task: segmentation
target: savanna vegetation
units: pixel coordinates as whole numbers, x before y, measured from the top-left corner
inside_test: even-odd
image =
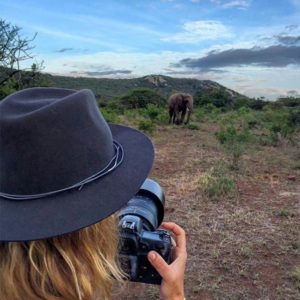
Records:
[[[0,99],[21,88],[33,86],[54,86],[77,89],[90,88],[94,91],[101,112],[108,122],[132,126],[150,135],[156,150],[155,164],[150,175],[164,187],[166,196],[165,219],[179,223],[187,232],[189,257],[186,276],[186,299],[299,299],[300,287],[300,214],[299,210],[300,186],[300,96],[282,97],[270,103],[264,99],[251,99],[210,81],[200,81],[193,79],[178,79],[162,76],[147,76],[142,78],[122,80],[60,77],[40,73],[41,64],[33,62],[29,70],[19,67],[22,60],[32,60],[31,50],[34,37],[23,39],[18,28],[0,19]],[[194,96],[194,108],[191,123],[187,125],[168,125],[167,97],[174,92],[191,92]],[[158,299],[158,289],[154,286],[129,283],[121,295],[116,295],[114,299]]]
[[[109,121],[135,127],[150,135],[156,147],[156,158],[154,167],[150,176],[154,178],[166,189],[166,208],[165,219],[175,221],[185,228],[188,238],[188,249],[189,257],[187,269],[186,295],[189,299],[297,299],[299,295],[300,222],[299,211],[300,187],[299,183],[300,167],[300,96],[281,98],[274,102],[240,97],[233,99],[219,97],[217,103],[213,95],[210,102],[208,95],[201,94],[201,101],[195,96],[195,106],[191,123],[187,125],[167,125],[168,115],[166,104],[161,104],[161,97],[153,98],[153,92],[143,90],[143,101],[139,104],[130,104],[135,97],[126,97],[104,105],[99,102],[100,110]],[[158,288],[151,286],[129,283],[122,295],[122,299],[158,299]],[[149,102],[145,105],[145,94],[149,93]],[[136,91],[131,91],[129,95],[136,95]]]

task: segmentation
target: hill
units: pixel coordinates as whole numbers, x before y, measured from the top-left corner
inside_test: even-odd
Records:
[[[217,91],[221,90],[227,92],[233,99],[242,95],[215,82],[210,80],[201,80],[185,78],[176,78],[159,75],[150,75],[138,78],[126,79],[90,78],[78,77],[80,78],[61,76],[56,76],[48,74],[44,74],[44,77],[50,86],[61,87],[75,89],[89,88],[94,92],[96,96],[104,100],[108,100],[114,98],[119,97],[129,92],[129,90],[143,88],[147,88],[153,90],[163,97],[168,97],[171,93],[180,91],[190,93],[194,95],[198,92],[206,92],[214,90]]]

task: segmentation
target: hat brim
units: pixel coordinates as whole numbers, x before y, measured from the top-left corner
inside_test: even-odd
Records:
[[[48,197],[39,199],[17,201],[4,199],[0,197],[0,241],[25,241],[43,239],[72,232],[96,223],[111,215],[123,206],[136,194],[151,170],[154,157],[154,150],[151,141],[142,133],[134,129],[125,126],[109,124],[114,139],[122,145],[124,152],[124,159],[120,166],[109,174],[84,186],[80,191],[75,189]]]

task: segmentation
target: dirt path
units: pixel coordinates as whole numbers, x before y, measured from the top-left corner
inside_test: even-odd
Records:
[[[186,229],[188,240],[188,252],[189,256],[186,275],[186,298],[199,300],[220,299],[300,299],[300,258],[299,254],[300,242],[300,163],[299,150],[296,146],[272,147],[262,147],[257,151],[243,156],[239,170],[232,173],[236,182],[236,192],[229,197],[224,197],[218,201],[212,201],[199,190],[197,179],[222,161],[226,162],[226,158],[218,146],[213,134],[216,129],[214,124],[202,124],[200,130],[189,130],[185,128],[165,127],[158,129],[152,139],[155,145],[156,153],[155,163],[150,177],[154,178],[164,187],[166,195],[165,220],[176,222]],[[158,288],[154,286],[129,283],[123,292],[113,299],[158,299]]]

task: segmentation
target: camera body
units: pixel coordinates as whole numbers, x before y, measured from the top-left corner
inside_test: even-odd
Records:
[[[152,284],[160,284],[162,279],[158,273],[149,262],[147,255],[149,251],[154,250],[160,254],[168,264],[172,262],[172,246],[170,233],[165,230],[156,230],[161,223],[163,218],[164,206],[164,195],[160,186],[154,181],[150,179],[146,179],[139,191],[119,213],[119,224],[121,239],[121,247],[119,255],[122,268],[128,275],[130,280],[136,282],[140,282]]]

